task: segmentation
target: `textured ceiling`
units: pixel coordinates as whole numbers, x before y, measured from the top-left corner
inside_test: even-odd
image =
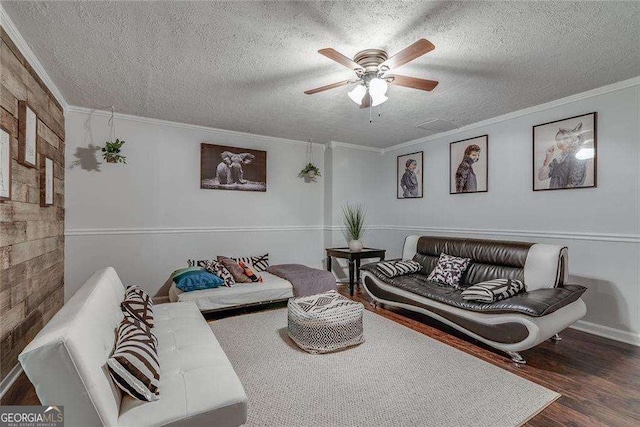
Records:
[[[252,133],[324,143],[333,140],[383,148],[430,134],[416,125],[435,119],[449,120],[461,126],[640,75],[640,3],[636,2],[334,2],[216,2],[1,2],[70,105],[94,108],[115,105],[118,112]],[[347,87],[309,96],[302,91],[352,77],[352,72],[316,53],[319,48],[332,47],[350,57],[365,48],[382,48],[393,54],[423,36],[435,44],[436,50],[399,69],[396,73],[438,80],[441,84],[431,93],[391,86],[388,100],[373,124],[368,123],[368,110],[360,110],[347,96]]]

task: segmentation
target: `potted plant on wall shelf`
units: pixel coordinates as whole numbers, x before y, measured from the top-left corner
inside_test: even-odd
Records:
[[[103,158],[109,163],[122,163],[126,164],[126,157],[120,154],[122,146],[125,142],[124,140],[120,140],[116,138],[115,141],[107,141],[105,145],[102,149],[103,154]]]
[[[320,170],[312,163],[310,161],[300,173],[299,176],[301,177],[305,177],[305,176],[311,179],[313,179],[317,176],[321,176]]]
[[[360,239],[363,237],[365,231],[364,224],[366,213],[364,206],[360,204],[354,205],[346,204],[343,208],[345,230],[345,234],[348,241],[348,246],[351,251],[357,252],[363,250],[363,244]]]

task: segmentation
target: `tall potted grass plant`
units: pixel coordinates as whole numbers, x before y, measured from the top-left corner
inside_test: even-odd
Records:
[[[366,211],[363,205],[359,204],[354,205],[348,204],[342,207],[344,216],[345,236],[348,242],[348,246],[351,251],[357,252],[363,250],[363,244],[361,240],[365,232],[364,226]]]

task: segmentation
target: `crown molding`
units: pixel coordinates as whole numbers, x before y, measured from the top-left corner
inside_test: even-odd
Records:
[[[0,23],[23,56],[39,77],[63,108],[63,112],[67,112],[68,104],[64,97],[44,68],[27,42],[21,34],[16,26],[10,18],[8,14],[0,3]]]
[[[389,152],[398,150],[422,143],[449,136],[455,135],[508,120],[539,112],[560,106],[597,96],[613,92],[640,85],[640,76],[618,82],[556,100],[546,103],[516,111],[468,125],[452,130],[431,135],[402,143],[383,149],[383,154]]]
[[[223,129],[186,123],[126,114],[120,113],[114,113],[114,117],[119,120],[124,120],[148,124],[167,126],[180,129],[195,130],[206,132],[223,134],[243,137],[254,138],[270,142],[283,143],[307,146],[309,142],[303,141],[276,137]],[[69,113],[74,113],[90,115],[102,117],[111,117],[111,111],[98,109],[94,109],[78,106],[69,105],[67,109]],[[317,143],[312,143],[312,145],[323,150],[327,149],[325,144]]]
[[[354,144],[341,142],[337,141],[330,141],[328,145],[331,149],[335,149],[335,148],[339,147],[358,150],[373,152],[380,154],[384,154],[384,149],[373,147]]]

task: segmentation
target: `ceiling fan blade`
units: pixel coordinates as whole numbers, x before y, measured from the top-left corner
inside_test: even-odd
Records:
[[[305,91],[304,93],[308,95],[309,95],[324,91],[343,86],[348,85],[348,84],[354,82],[351,80],[347,80],[343,81],[327,85],[309,90]]]
[[[379,67],[385,67],[388,69],[395,69],[435,49],[435,47],[432,43],[425,39],[421,39],[407,47],[382,63]]]
[[[367,91],[362,100],[362,102],[360,106],[361,109],[370,107],[372,102],[372,98],[368,90]]]
[[[437,81],[430,80],[411,77],[398,75],[388,75],[384,77],[388,82],[390,84],[427,91],[431,91],[437,86],[439,82]]]
[[[322,55],[350,69],[355,70],[362,69],[364,68],[344,55],[331,48],[327,48],[317,51]]]

